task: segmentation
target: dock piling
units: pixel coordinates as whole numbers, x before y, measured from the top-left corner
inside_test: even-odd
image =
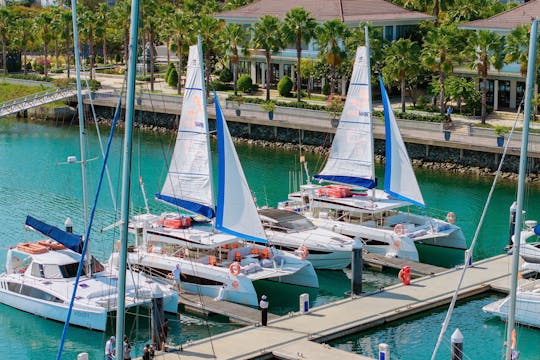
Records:
[[[454,332],[451,337],[451,360],[462,360],[463,356],[463,336],[458,327]]]
[[[362,244],[359,238],[356,236],[352,248],[352,261],[351,266],[352,272],[351,285],[352,287],[351,296],[356,295],[360,295],[362,291],[362,269],[363,265],[362,252]]]
[[[160,290],[157,286],[153,289],[152,300],[151,319],[152,337],[152,341],[156,350],[163,350],[161,346],[164,346],[166,340],[163,331],[163,325],[165,317],[163,305],[163,295]]]

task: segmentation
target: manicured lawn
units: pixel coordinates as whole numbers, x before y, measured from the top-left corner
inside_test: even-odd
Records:
[[[46,88],[42,86],[29,86],[0,82],[0,103],[28,95],[40,92],[45,90]]]

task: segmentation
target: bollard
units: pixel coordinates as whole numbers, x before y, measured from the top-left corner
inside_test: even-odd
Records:
[[[469,266],[467,267],[472,267],[473,261],[472,250],[470,249],[466,249],[464,253],[464,264],[466,264]]]
[[[451,337],[451,360],[462,360],[463,356],[463,336],[458,327],[454,332]]]
[[[356,295],[360,295],[362,291],[362,269],[363,265],[362,260],[362,244],[359,238],[356,236],[352,248],[352,260],[351,264],[352,274],[351,283],[352,289],[351,296]]]
[[[163,333],[163,324],[165,317],[163,305],[163,294],[156,284],[152,290],[152,301],[151,318],[152,338],[152,342],[156,350],[162,350],[162,344],[166,341],[165,337]]]
[[[304,293],[300,295],[299,300],[299,310],[301,314],[305,314],[309,313],[309,295],[308,293]]]
[[[89,354],[85,352],[81,353],[80,352],[77,356],[77,360],[88,360],[89,358]]]
[[[379,355],[378,359],[381,360],[389,360],[390,358],[390,354],[389,345],[384,343],[380,343],[382,344],[379,344]]]
[[[71,219],[69,218],[71,217],[67,217],[64,224],[65,226],[65,231],[69,233],[73,233],[73,224]]]

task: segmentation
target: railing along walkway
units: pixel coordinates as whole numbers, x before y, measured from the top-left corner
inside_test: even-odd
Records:
[[[0,104],[0,117],[5,116],[26,110],[49,103],[75,96],[78,90],[71,88],[62,89],[60,88],[55,88],[19,98]]]

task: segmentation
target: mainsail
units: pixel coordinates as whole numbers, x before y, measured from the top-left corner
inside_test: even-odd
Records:
[[[339,124],[332,145],[328,161],[320,174],[314,176],[316,179],[371,188],[375,187],[376,183],[374,171],[374,159],[372,125],[369,53],[367,47],[358,47],[356,54],[353,70],[346,100]]]
[[[380,77],[380,83],[382,98],[384,109],[386,144],[386,158],[384,188],[385,192],[399,199],[407,201],[424,208],[425,204],[404,143],[401,136],[382,78]]]
[[[206,92],[204,82],[204,75],[200,44],[190,46],[187,68],[185,93],[182,105],[182,110],[176,142],[168,173],[161,192],[156,194],[156,198],[211,219],[215,216],[213,193],[211,163],[211,155],[209,145],[208,124],[206,110]]]
[[[266,236],[263,228],[252,196],[228,129],[217,95],[214,94],[214,99],[216,110],[216,124],[218,140],[218,191],[216,213],[215,227],[223,232],[249,240],[260,242],[267,242]]]

